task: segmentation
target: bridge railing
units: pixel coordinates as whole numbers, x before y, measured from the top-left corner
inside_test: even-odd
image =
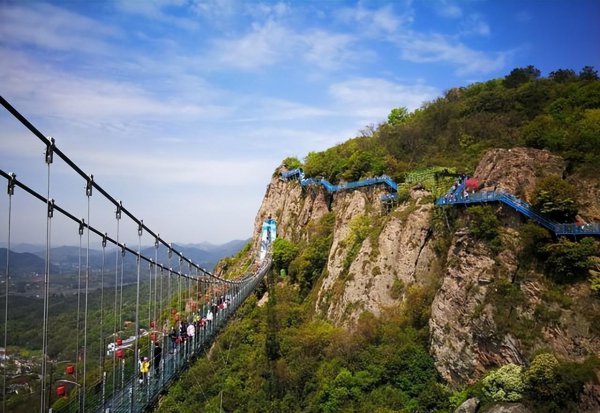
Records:
[[[580,224],[571,223],[565,224],[555,222],[545,217],[534,209],[531,205],[511,194],[501,191],[482,191],[465,195],[460,188],[456,192],[439,197],[436,201],[436,205],[441,206],[447,205],[495,202],[501,202],[513,208],[518,212],[540,224],[557,235],[600,235],[600,223]]]
[[[231,303],[225,308],[220,310],[214,315],[214,319],[203,328],[199,328],[193,338],[177,345],[172,343],[167,336],[163,337],[163,354],[159,375],[152,370],[145,382],[140,383],[137,377],[130,375],[123,382],[111,383],[112,388],[104,393],[97,390],[102,388],[102,383],[97,383],[92,390],[86,393],[84,411],[102,413],[109,412],[130,412],[137,413],[145,411],[158,400],[161,393],[178,377],[181,372],[189,367],[191,361],[203,353],[215,338],[217,333],[262,280],[271,267],[272,261],[269,254],[256,272],[243,278],[241,287],[236,294],[231,295]],[[81,411],[81,399],[73,399],[66,405],[53,411],[59,413],[76,413]],[[209,308],[205,305],[201,311],[205,316]]]

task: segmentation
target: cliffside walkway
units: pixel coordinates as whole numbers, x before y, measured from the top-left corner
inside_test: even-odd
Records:
[[[98,183],[91,174],[86,173],[58,147],[53,138],[47,138],[0,95],[0,104],[42,144],[35,150],[46,154],[40,162],[47,171],[47,183],[42,193],[12,173],[0,169],[0,179],[6,183],[0,216],[7,225],[0,229],[1,242],[6,242],[6,266],[1,269],[3,314],[0,319],[6,361],[17,355],[12,346],[20,346],[15,322],[9,322],[9,315],[16,318],[14,305],[21,293],[15,292],[16,260],[11,250],[11,234],[22,220],[46,223],[38,229],[46,239],[44,269],[39,275],[39,291],[27,297],[34,314],[40,314],[39,321],[32,318],[26,328],[38,332],[35,340],[30,340],[28,351],[40,353],[38,358],[30,358],[32,369],[28,374],[32,391],[21,410],[40,413],[57,412],[139,413],[150,409],[171,384],[213,341],[219,331],[271,268],[270,245],[276,234],[276,223],[270,219],[263,228],[260,253],[248,274],[235,280],[222,278],[208,271],[188,258],[137,217]],[[55,238],[62,233],[73,233],[73,239],[79,235],[79,265],[74,264],[68,273],[58,273],[53,264]],[[10,382],[21,375],[5,366],[2,370],[2,411],[7,411],[11,396]],[[77,312],[61,313],[56,311],[56,301],[63,293],[69,300],[77,302]],[[95,248],[101,251],[103,261],[92,268],[90,254]],[[63,200],[79,199],[81,208],[68,210]],[[61,290],[78,278],[76,294]],[[61,177],[66,169],[74,176],[67,186]],[[35,208],[23,208],[24,203],[36,204]],[[134,240],[135,246],[125,244],[124,239]],[[69,333],[61,338],[54,329]],[[94,219],[104,215],[108,222]],[[100,202],[89,202],[94,195]],[[167,223],[169,211],[165,211],[164,218]],[[31,175],[31,171],[22,171],[24,176]],[[57,162],[60,173],[55,174]]]
[[[557,236],[600,236],[600,223],[580,224],[573,223],[569,224],[558,223],[545,217],[533,209],[531,205],[511,194],[501,191],[483,191],[472,193],[464,193],[466,181],[465,178],[462,183],[453,191],[443,196],[437,198],[435,202],[437,206],[466,204],[478,204],[494,202],[500,202],[508,206],[552,232]]]
[[[302,169],[298,168],[281,173],[281,175],[284,180],[294,179],[298,179],[301,185],[304,187],[312,185],[322,185],[326,191],[330,193],[347,190],[351,190],[372,185],[384,184],[392,191],[396,192],[398,188],[398,184],[386,174],[378,177],[368,178],[363,180],[335,185],[332,184],[324,178],[306,178]]]
[[[600,223],[578,224],[574,223],[568,224],[558,223],[547,218],[534,210],[532,206],[513,195],[502,191],[482,191],[465,195],[465,187],[467,180],[466,177],[453,191],[449,191],[446,195],[438,197],[434,203],[438,206],[468,204],[477,204],[495,202],[500,202],[508,206],[552,232],[557,236],[600,236]],[[338,185],[334,185],[324,178],[307,178],[300,167],[280,173],[283,180],[297,179],[303,187],[314,185],[321,185],[329,193],[374,185],[385,184],[391,192],[380,196],[383,202],[396,200],[399,185],[387,175]],[[406,183],[429,183],[434,186],[430,181],[435,180],[438,174],[451,175],[455,173],[445,168],[433,168],[429,170],[408,174]]]

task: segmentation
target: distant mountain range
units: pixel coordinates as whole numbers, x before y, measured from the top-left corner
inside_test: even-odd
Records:
[[[223,258],[236,254],[250,239],[245,240],[234,240],[221,245],[215,245],[207,243],[193,244],[173,244],[173,248],[181,252],[184,256],[205,269],[212,271],[217,262]],[[45,246],[30,244],[18,244],[11,247],[10,256],[10,263],[11,275],[16,277],[32,275],[36,273],[44,273],[45,257]],[[87,258],[87,251],[76,246],[52,247],[50,252],[51,262],[51,272],[64,271],[78,268],[80,259],[84,266]],[[95,268],[100,268],[102,264],[102,250],[89,250],[90,267]],[[0,274],[4,274],[6,270],[6,243],[0,243]],[[112,248],[107,248],[105,256],[105,265],[114,266],[116,249]],[[168,265],[168,249],[161,245],[158,251],[158,262]],[[136,266],[136,256],[132,254],[126,254],[124,262],[124,266],[129,269]],[[151,258],[155,258],[155,247],[142,247],[141,254]],[[177,257],[173,255],[171,266],[174,270],[179,270],[179,263]],[[188,265],[182,265],[182,271],[188,272]]]

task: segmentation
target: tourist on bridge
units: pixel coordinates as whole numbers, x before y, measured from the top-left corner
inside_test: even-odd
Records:
[[[149,357],[143,357],[143,360],[141,361],[140,368],[140,384],[147,384],[148,382],[148,377],[150,366],[150,362],[148,358]]]
[[[172,345],[171,353],[174,353],[172,352],[176,351],[177,343],[179,336],[175,327],[172,327],[171,331],[169,334],[169,338],[171,339]]]
[[[162,357],[162,349],[158,341],[155,342],[154,353],[154,361],[153,359],[154,372],[156,379],[158,379],[160,375],[160,365]]]

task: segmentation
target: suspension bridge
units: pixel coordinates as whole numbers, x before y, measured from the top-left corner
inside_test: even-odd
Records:
[[[40,325],[27,327],[39,330],[39,370],[30,373],[38,378],[32,387],[37,406],[27,406],[27,411],[52,412],[142,412],[154,405],[159,397],[190,363],[207,349],[217,333],[271,268],[270,243],[276,237],[275,221],[270,219],[264,223],[259,252],[250,272],[235,280],[218,277],[194,262],[145,224],[62,151],[54,140],[45,136],[7,101],[0,95],[0,104],[38,140],[43,147],[47,182],[44,194],[18,179],[18,174],[0,169],[0,176],[5,179],[7,203],[6,265],[3,280],[4,318],[2,370],[2,412],[10,412],[8,387],[13,380],[8,363],[15,356],[10,350],[17,332],[10,330],[11,318],[16,316],[12,308],[20,297],[12,288],[11,233],[14,217],[13,198],[24,196],[43,205],[46,240],[42,292],[39,299],[42,306]],[[77,309],[69,321],[72,325],[69,349],[56,349],[56,334],[49,330],[60,324],[62,315],[53,313],[53,300],[57,300],[57,274],[53,273],[52,258],[53,223],[59,215],[79,237],[79,264],[77,270]],[[83,180],[87,205],[86,218],[80,218],[52,197],[53,168],[56,160],[61,161]],[[98,228],[90,224],[90,200],[97,192],[112,210],[114,225],[110,228]],[[102,259],[100,268],[93,269],[90,264],[90,240],[101,246]],[[154,244],[153,255],[142,249],[142,240]],[[137,247],[128,246],[124,241],[127,236],[137,238]],[[127,274],[126,267],[127,260],[136,262],[133,274]],[[91,308],[92,296],[99,300],[99,308]],[[128,227],[135,234],[124,234]],[[101,285],[94,292],[91,287]]]

